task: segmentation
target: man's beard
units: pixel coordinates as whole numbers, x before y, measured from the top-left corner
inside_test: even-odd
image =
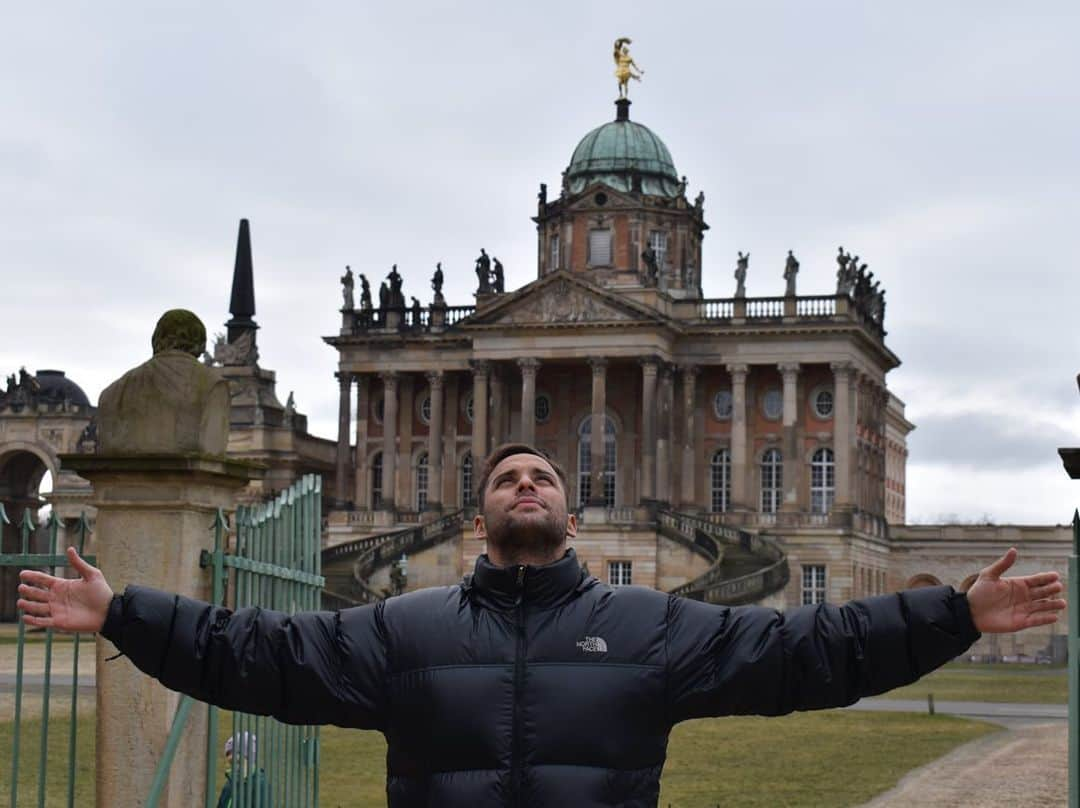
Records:
[[[485,524],[488,543],[498,547],[502,555],[513,558],[527,555],[533,557],[553,555],[555,550],[564,544],[567,536],[567,514],[545,509],[542,518],[520,518],[511,511],[503,513],[494,519],[485,514]]]

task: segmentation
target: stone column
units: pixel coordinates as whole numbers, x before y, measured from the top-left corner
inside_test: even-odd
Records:
[[[662,363],[659,373],[658,416],[656,447],[656,499],[662,502],[670,503],[672,498],[671,493],[671,437],[673,386],[673,376],[672,367],[666,363]]]
[[[237,491],[260,473],[254,465],[226,458],[230,402],[229,387],[218,371],[203,366],[197,358],[205,348],[205,329],[192,313],[171,311],[160,320],[153,340],[155,356],[110,385],[101,395],[98,411],[98,454],[63,456],[62,463],[92,483],[97,516],[91,549],[107,580],[117,593],[134,583],[206,600],[212,598],[211,575],[199,566],[200,553],[213,544],[211,528],[217,508],[233,510]],[[147,802],[156,763],[162,757],[180,695],[165,688],[124,659],[105,660],[116,653],[111,643],[99,637],[96,642],[96,795],[97,805],[142,807]],[[206,788],[207,711],[193,709],[172,765],[161,805],[173,808],[204,804]]]
[[[358,508],[370,507],[369,497],[370,489],[368,478],[366,459],[367,453],[368,422],[370,407],[370,374],[357,374],[356,411],[356,447],[354,461],[354,482],[353,501]]]
[[[396,509],[395,499],[396,495],[396,488],[398,405],[398,388],[400,377],[396,371],[380,373],[384,387],[383,428],[383,443],[382,458],[383,462],[382,495],[382,505],[381,510],[393,513]]]
[[[799,511],[798,495],[801,485],[803,463],[798,438],[797,422],[798,414],[797,380],[799,369],[799,363],[780,363],[778,367],[782,375],[783,387],[782,440],[783,462],[783,496],[781,509],[785,511]]]
[[[592,393],[590,454],[591,460],[591,493],[588,505],[595,507],[604,507],[603,479],[605,444],[606,376],[607,359],[599,357],[589,358],[592,374]]]
[[[336,375],[339,381],[339,414],[335,472],[335,496],[337,508],[345,507],[348,501],[348,485],[347,474],[350,446],[350,436],[349,431],[351,418],[350,399],[352,379],[352,374],[341,370]]]
[[[489,415],[490,437],[489,452],[505,441],[502,425],[504,412],[507,408],[507,396],[501,373],[496,363],[491,363],[489,375],[489,384],[491,388],[491,411]]]
[[[698,503],[696,493],[696,451],[695,447],[696,415],[696,377],[699,372],[699,367],[691,364],[681,366],[683,394],[682,409],[683,421],[681,425],[683,430],[682,453],[681,491],[676,500],[689,507],[696,507]]]
[[[656,403],[658,363],[656,359],[651,357],[642,360],[642,436],[641,499],[656,499],[656,415]]]
[[[458,421],[461,403],[461,374],[451,372],[446,375],[444,398],[444,405],[446,429],[444,436],[443,459],[443,492],[441,502],[445,508],[451,505],[462,506],[468,503],[460,502],[460,479],[458,475]]]
[[[854,433],[851,380],[852,381],[853,368],[850,362],[835,362],[830,364],[834,377],[833,444],[836,482],[835,505],[839,508],[850,509],[853,505],[852,477],[853,467],[853,442],[852,437]]]
[[[727,368],[732,380],[732,397],[731,454],[732,473],[731,486],[731,508],[735,511],[745,511],[749,509],[748,489],[749,475],[746,381],[749,369],[747,364],[728,364]]]
[[[519,358],[517,362],[522,374],[521,402],[521,442],[531,445],[535,444],[535,430],[536,426],[535,413],[535,402],[536,398],[535,387],[536,377],[540,364],[539,360],[532,358]]]
[[[488,433],[488,386],[490,366],[488,362],[483,360],[475,360],[471,362],[473,375],[473,406],[472,439],[471,451],[473,460],[474,478],[474,486],[480,470],[488,451],[487,437]],[[474,502],[476,497],[475,490],[473,496]]]
[[[443,433],[444,373],[440,370],[427,372],[426,377],[429,384],[431,402],[428,441],[428,496],[427,509],[436,511],[441,510],[443,486]]]

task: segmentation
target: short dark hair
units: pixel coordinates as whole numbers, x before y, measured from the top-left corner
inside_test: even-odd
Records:
[[[476,493],[478,509],[482,511],[486,486],[493,470],[501,461],[510,456],[518,454],[528,454],[537,456],[543,459],[551,465],[560,482],[564,495],[568,493],[568,483],[565,471],[560,464],[536,447],[523,443],[505,443],[495,448],[486,458],[483,465],[477,487]]]

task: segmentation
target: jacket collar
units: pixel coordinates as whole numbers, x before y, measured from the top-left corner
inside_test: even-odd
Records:
[[[520,597],[521,602],[536,606],[550,606],[562,601],[584,584],[589,578],[580,567],[574,550],[569,548],[563,558],[555,562],[543,566],[519,565],[500,567],[492,564],[486,554],[480,556],[476,562],[474,574],[466,580],[466,588],[502,607],[514,606]]]

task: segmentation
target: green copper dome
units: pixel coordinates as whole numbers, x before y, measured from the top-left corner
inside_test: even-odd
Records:
[[[618,191],[632,191],[635,175],[641,180],[640,191],[645,194],[676,197],[683,191],[670,153],[663,141],[646,126],[629,120],[628,111],[629,101],[617,101],[618,114],[616,120],[606,123],[586,134],[574,151],[567,173],[568,186],[571,193],[578,193],[594,182],[601,182]]]

